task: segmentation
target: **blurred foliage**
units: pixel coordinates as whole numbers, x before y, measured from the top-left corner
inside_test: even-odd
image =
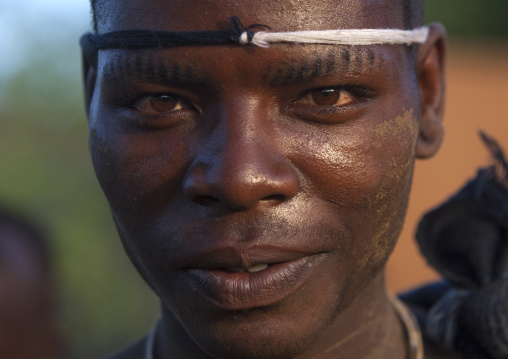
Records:
[[[0,201],[27,214],[48,229],[52,240],[55,278],[58,284],[62,333],[66,339],[70,358],[82,359],[100,357],[145,335],[157,316],[158,302],[128,261],[121,246],[106,203],[94,175],[87,148],[87,124],[82,102],[78,51],[76,40],[72,38],[66,46],[47,50],[53,56],[35,56],[25,69],[2,81],[0,96]]]
[[[426,23],[437,21],[443,23],[446,27],[451,37],[461,37],[477,39],[495,39],[508,38],[508,28],[506,25],[506,18],[508,15],[508,1],[504,0],[426,0],[425,13]]]
[[[77,359],[96,358],[145,334],[157,315],[158,301],[129,263],[122,249],[105,200],[96,181],[87,150],[87,125],[82,103],[77,33],[58,31],[69,36],[66,40],[59,38],[57,43],[44,43],[30,50],[31,55],[22,70],[0,81],[0,200],[31,215],[49,229],[53,239],[55,273],[60,289],[62,328],[68,340],[69,357]],[[504,24],[504,18],[508,13],[508,0],[427,0],[426,21],[439,21],[445,24],[452,36],[480,38],[508,38],[508,29]]]

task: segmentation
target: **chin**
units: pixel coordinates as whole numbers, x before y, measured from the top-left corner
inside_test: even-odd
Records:
[[[234,347],[228,347],[226,351],[221,350],[216,352],[217,353],[211,352],[210,354],[213,358],[228,359],[236,359],[240,358],[245,359],[285,359],[296,358],[303,350],[303,349],[291,347],[292,348],[275,347],[277,348],[263,346],[262,344],[256,346],[253,348],[249,347],[249,348],[242,347],[238,348]]]
[[[309,338],[307,331],[298,340],[298,336],[293,336],[292,333],[278,333],[277,329],[273,330],[269,329],[263,333],[256,331],[252,331],[248,333],[231,335],[226,334],[227,337],[220,337],[206,340],[201,343],[205,352],[214,358],[229,359],[281,359],[296,358],[310,346],[316,336]]]
[[[304,305],[299,298],[292,298],[287,301],[271,306],[234,311],[224,311],[220,310],[214,314],[200,312],[198,317],[190,318],[184,312],[176,313],[164,307],[163,314],[166,319],[178,321],[179,331],[183,330],[189,335],[193,342],[212,358],[229,359],[262,359],[295,358],[313,347],[316,340],[330,325],[340,311],[336,302],[330,303],[331,300],[307,298]],[[308,304],[314,300],[314,306]],[[342,301],[342,305],[348,305]]]

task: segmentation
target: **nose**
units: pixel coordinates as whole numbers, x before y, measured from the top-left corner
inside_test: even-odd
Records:
[[[284,155],[284,143],[277,138],[267,110],[256,103],[243,100],[232,106],[222,106],[212,121],[216,124],[200,142],[199,149],[185,177],[184,184],[184,193],[187,199],[207,207],[223,206],[236,210],[246,210],[262,203],[266,205],[277,205],[290,199],[298,193],[299,187],[299,182],[296,170],[290,162]]]

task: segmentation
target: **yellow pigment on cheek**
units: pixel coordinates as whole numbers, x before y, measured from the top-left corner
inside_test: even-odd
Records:
[[[313,147],[317,149],[316,150],[315,155],[321,160],[325,163],[335,167],[340,167],[347,168],[355,166],[355,159],[354,152],[345,150],[346,146],[342,144],[342,150],[337,152],[337,145],[333,143],[324,143]]]
[[[373,147],[380,148],[386,146],[388,141],[397,141],[397,142],[401,148],[411,148],[414,152],[414,149],[418,132],[418,122],[414,115],[414,111],[412,108],[408,110],[403,110],[403,113],[392,120],[383,122],[375,126],[374,133],[374,139],[372,143]]]
[[[369,207],[372,207],[393,193],[389,191],[395,186],[399,185],[407,179],[408,171],[413,162],[415,154],[416,143],[418,132],[418,122],[414,115],[413,109],[405,111],[394,119],[380,123],[374,128],[372,145],[375,149],[386,148],[382,155],[388,155],[384,160],[387,171],[385,178],[380,182],[377,192],[372,196],[366,199]]]
[[[412,166],[414,162],[415,148],[418,132],[418,122],[414,115],[412,108],[392,120],[384,122],[376,126],[374,130],[374,139],[372,143],[374,148],[386,148],[390,150],[383,152],[387,156],[384,160],[384,167],[386,172],[378,186],[377,190],[373,195],[366,198],[367,207],[376,210],[376,230],[370,239],[370,249],[360,261],[360,266],[366,266],[370,263],[382,263],[391,251],[402,226],[412,174]]]

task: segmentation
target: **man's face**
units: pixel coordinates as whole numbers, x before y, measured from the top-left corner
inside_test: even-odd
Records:
[[[408,199],[421,111],[413,64],[405,46],[344,46],[272,44],[269,49],[235,46],[191,46],[168,49],[99,51],[95,88],[89,110],[90,146],[95,170],[107,198],[124,245],[135,265],[194,341],[208,353],[226,353],[246,358],[248,351],[258,357],[298,353],[338,316],[361,292],[382,269],[400,231]],[[99,25],[99,32],[134,29],[179,31],[229,30],[229,17],[237,14],[244,24],[266,23],[274,31],[321,30],[348,28],[403,28],[403,12],[390,1],[336,1],[259,0],[211,1],[126,0],[108,3]]]

